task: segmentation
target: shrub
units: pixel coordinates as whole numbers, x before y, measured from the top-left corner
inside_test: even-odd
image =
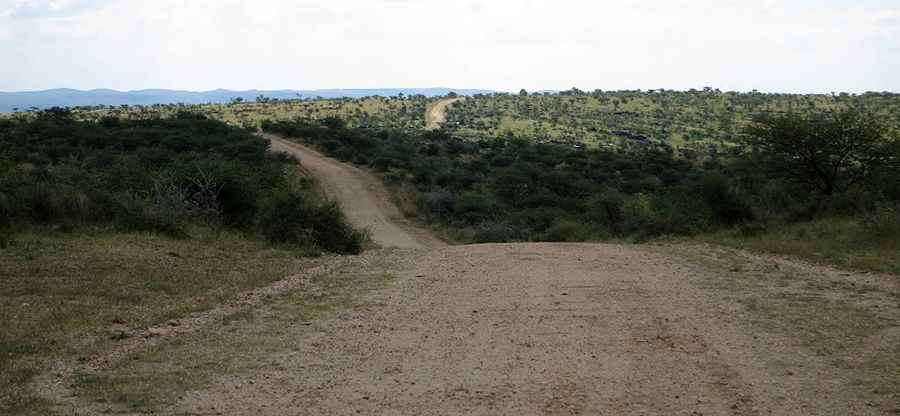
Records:
[[[352,227],[346,220],[338,205],[332,202],[320,203],[310,194],[304,194],[288,189],[275,189],[263,199],[259,212],[258,227],[267,240],[274,244],[288,244],[304,246],[313,246],[326,251],[347,254],[356,254],[362,251],[365,235]]]
[[[268,241],[274,244],[291,244],[310,245],[314,244],[312,230],[307,226],[309,221],[307,217],[309,209],[307,202],[301,194],[284,189],[276,189],[262,199],[258,216],[258,225],[261,232]]]
[[[357,254],[362,252],[363,245],[367,238],[365,234],[353,228],[346,219],[338,204],[332,201],[316,206],[311,219],[311,224],[316,245],[326,251],[344,254]]]
[[[623,226],[626,233],[636,233],[641,231],[653,222],[655,215],[651,200],[646,194],[636,194],[625,199],[622,207],[623,219]]]
[[[449,215],[453,210],[456,198],[452,193],[445,191],[433,191],[422,194],[420,201],[420,203],[427,213],[437,218],[442,219]]]
[[[798,199],[788,186],[782,181],[772,179],[766,182],[761,188],[758,193],[756,205],[761,209],[766,216],[773,217],[783,213],[795,211],[800,209],[801,205]]]
[[[185,218],[179,215],[171,206],[156,203],[150,199],[132,194],[124,194],[119,196],[119,205],[115,218],[115,225],[119,230],[131,232],[154,232],[178,238],[185,238],[187,234],[183,227]]]
[[[462,224],[473,225],[492,222],[499,214],[501,209],[498,202],[490,197],[491,195],[475,191],[469,191],[461,194],[455,205],[454,216],[459,219]]]
[[[731,188],[728,180],[723,174],[710,174],[705,177],[700,185],[700,193],[712,211],[717,221],[722,224],[732,226],[745,221],[752,220],[754,216],[749,204],[737,195]]]
[[[864,240],[872,238],[887,238],[900,236],[900,204],[889,205],[883,204],[863,215],[862,225],[863,235],[861,236]]]
[[[5,229],[11,227],[14,214],[12,203],[9,197],[6,192],[0,191],[0,230]]]
[[[623,209],[624,203],[624,196],[617,191],[609,189],[605,189],[602,193],[597,194],[588,201],[588,209],[587,216],[592,223],[605,227],[612,233],[616,235],[621,235],[624,231],[625,214]]]
[[[13,228],[19,225],[37,224],[70,230],[91,226],[111,225],[124,231],[157,232],[185,238],[188,226],[205,225],[217,231],[221,226],[252,232],[256,226],[272,242],[296,242],[342,252],[358,252],[362,238],[347,225],[337,208],[322,203],[316,194],[302,195],[294,191],[275,192],[288,189],[287,166],[295,162],[288,157],[267,155],[268,142],[244,130],[194,114],[181,112],[170,118],[130,120],[108,118],[95,122],[75,120],[68,111],[56,109],[3,122],[0,143],[0,228]],[[370,146],[375,142],[364,135],[348,131],[331,119],[328,128],[301,125],[287,126],[292,133],[317,135],[335,129],[337,145],[349,154],[361,154],[345,146]],[[266,215],[258,215],[263,194],[268,198]]]
[[[689,235],[704,232],[710,228],[713,215],[710,209],[703,199],[696,198],[687,191],[677,189],[655,196],[652,201],[653,213],[649,223],[645,227],[645,233],[652,236],[665,235]]]
[[[516,239],[516,234],[513,228],[506,224],[495,222],[486,222],[479,225],[476,229],[474,239],[476,243],[497,243],[513,241]]]
[[[587,241],[590,236],[589,229],[584,225],[574,221],[566,220],[559,220],[559,221],[547,229],[543,235],[540,241],[555,242],[578,242]]]

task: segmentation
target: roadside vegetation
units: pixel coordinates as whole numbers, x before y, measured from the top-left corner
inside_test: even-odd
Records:
[[[431,132],[350,128],[340,119],[263,122],[264,130],[305,141],[340,159],[376,170],[401,193],[400,199],[412,201],[422,219],[445,231],[460,242],[575,241],[618,239],[644,240],[661,236],[698,236],[733,245],[765,245],[776,251],[829,260],[839,252],[847,259],[836,263],[875,270],[896,271],[898,238],[900,184],[896,179],[900,157],[895,133],[883,120],[869,112],[851,109],[819,113],[763,113],[751,119],[727,152],[700,161],[684,158],[668,143],[651,143],[625,148],[582,148],[510,137],[491,140],[465,140],[445,130]],[[786,233],[782,230],[803,230],[811,227],[830,228],[833,233]],[[832,249],[820,251],[825,243]]]
[[[0,323],[0,414],[9,415],[29,414],[42,415],[54,414],[49,403],[35,394],[31,384],[37,376],[48,371],[52,362],[83,359],[141,335],[141,331],[152,326],[168,326],[167,322],[229,302],[237,293],[263,286],[284,278],[299,269],[296,251],[272,246],[265,242],[228,231],[212,236],[179,239],[152,233],[124,233],[112,231],[70,232],[38,230],[17,234],[15,242],[0,251]]]
[[[244,130],[199,115],[180,113],[171,118],[128,121],[109,117],[96,123],[75,120],[67,110],[54,109],[38,114],[0,122],[0,215],[7,240],[18,230],[36,227],[73,231],[108,229],[126,232],[153,232],[177,238],[189,238],[194,228],[217,232],[225,230],[240,232],[278,244],[293,244],[307,249],[353,254],[361,249],[362,236],[347,225],[335,204],[322,201],[310,188],[310,183],[296,176],[291,158],[267,153],[268,142]]]
[[[126,338],[144,328],[216,306],[240,292],[269,284],[290,274],[300,257],[322,253],[359,253],[365,236],[347,223],[336,204],[322,199],[307,178],[300,177],[294,159],[268,153],[268,142],[246,131],[200,115],[181,113],[166,119],[77,121],[68,110],[57,109],[0,119],[0,316],[0,414],[41,413],[49,412],[26,386],[55,359],[81,356]]]

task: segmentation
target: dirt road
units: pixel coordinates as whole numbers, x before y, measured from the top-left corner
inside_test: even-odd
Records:
[[[439,129],[446,119],[446,113],[450,105],[463,99],[461,96],[457,98],[444,99],[436,102],[427,109],[425,117],[426,119],[426,129],[431,130]]]
[[[357,168],[323,156],[319,152],[296,143],[271,135],[262,135],[271,141],[271,146],[274,151],[289,153],[300,159],[303,167],[316,177],[322,187],[330,198],[338,202],[351,223],[360,228],[368,230],[370,238],[381,247],[416,249],[445,245],[432,235],[409,224],[393,203],[382,182],[369,173]]]
[[[367,414],[414,415],[674,415],[835,415],[886,414],[897,403],[868,398],[866,390],[873,388],[851,363],[835,364],[830,357],[798,344],[797,337],[767,321],[763,326],[747,324],[758,317],[734,298],[746,296],[763,299],[773,295],[720,284],[722,276],[654,250],[618,245],[592,244],[505,244],[452,247],[388,258],[398,278],[388,288],[371,294],[367,305],[321,321],[311,328],[288,329],[283,335],[296,349],[267,357],[263,370],[219,378],[210,388],[188,393],[172,412],[179,414],[338,415]],[[891,349],[896,337],[880,333],[859,348]],[[786,272],[800,281],[815,280],[821,285],[845,277],[816,275],[798,276],[799,270],[786,266]],[[829,290],[802,290],[805,296],[823,296]],[[875,296],[881,305],[890,304],[890,298]],[[771,266],[762,260],[752,267]],[[829,348],[824,336],[819,347]]]
[[[172,411],[179,414],[222,414],[559,415],[677,414],[708,415],[822,415],[881,414],[900,409],[889,367],[886,372],[862,370],[868,358],[892,353],[899,340],[896,278],[848,273],[706,247],[655,247],[601,244],[500,244],[450,247],[431,246],[430,250],[367,253],[387,263],[396,279],[387,288],[370,294],[366,306],[337,314],[308,327],[279,332],[295,350],[266,357],[265,368],[245,374],[221,376],[210,388],[188,393]],[[365,177],[277,139],[277,148],[300,149],[305,163],[331,191],[346,206],[383,209],[386,201],[366,203],[368,185],[348,183]],[[397,226],[379,239],[409,246],[415,237],[396,237],[405,228]],[[854,313],[844,307],[878,311],[857,321],[842,322]],[[871,318],[883,323],[862,334],[853,332]],[[395,214],[353,213],[356,218],[395,218]],[[803,314],[788,314],[795,303],[802,305]],[[828,312],[834,314],[825,325],[819,318]],[[850,292],[838,289],[852,284],[857,290]],[[359,273],[372,266],[363,260]],[[837,345],[856,336],[854,343]],[[799,334],[812,330],[811,339]],[[766,303],[785,298],[787,303]]]
[[[211,318],[187,326],[182,340],[153,344],[151,354],[132,354],[126,365],[100,366],[92,371],[119,383],[109,395],[165,404],[156,414],[193,415],[876,415],[900,414],[900,280],[893,276],[849,272],[711,246],[681,243],[650,246],[599,244],[498,244],[449,247],[400,219],[399,213],[376,178],[290,142],[269,135],[273,149],[297,154],[330,195],[341,203],[353,223],[370,227],[373,239],[383,247],[358,256],[324,259],[321,272],[310,271],[252,299],[245,312],[219,311],[218,316],[246,316],[223,323]],[[163,390],[151,382],[160,374],[177,374],[179,381],[199,372],[201,381],[189,390]],[[314,302],[350,295],[333,288],[348,287],[361,302],[342,301],[335,311],[310,321],[307,309],[321,310]],[[132,408],[80,402],[69,405],[70,414],[133,412]],[[393,276],[384,287],[366,287],[366,282]],[[155,388],[165,392],[148,398],[141,395]],[[46,395],[57,402],[63,396],[65,392]]]

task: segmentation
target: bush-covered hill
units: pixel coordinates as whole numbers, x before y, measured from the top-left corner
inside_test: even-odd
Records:
[[[474,139],[486,137],[513,136],[541,142],[582,143],[591,146],[633,147],[654,143],[666,143],[676,148],[683,157],[695,158],[716,152],[735,144],[741,132],[755,114],[776,112],[813,113],[863,107],[876,114],[888,124],[900,126],[900,94],[884,93],[817,95],[724,92],[708,88],[703,90],[680,91],[666,90],[584,92],[576,89],[559,93],[476,95],[454,105],[449,113],[445,127],[459,137]]]
[[[69,110],[53,109],[38,113],[0,120],[0,229],[13,230],[37,226],[77,231],[85,229],[112,228],[123,231],[156,232],[187,238],[192,227],[236,230],[263,237],[274,243],[291,243],[335,252],[359,252],[362,237],[348,225],[334,204],[323,201],[297,178],[290,175],[292,160],[267,153],[268,142],[244,130],[199,115],[182,113],[167,119],[127,120],[105,118],[96,123],[75,120]]]
[[[869,165],[863,180],[845,181],[839,191],[826,196],[806,182],[805,169],[783,170],[787,155],[780,161],[775,160],[779,154],[763,154],[750,145],[732,148],[731,152],[702,162],[683,159],[669,145],[654,143],[626,149],[580,148],[511,138],[466,140],[450,135],[447,131],[419,132],[347,128],[340,119],[327,119],[322,124],[302,122],[264,122],[264,130],[309,142],[337,158],[381,172],[387,182],[396,184],[415,201],[424,219],[451,232],[464,241],[487,242],[514,241],[579,241],[623,237],[643,238],[664,235],[691,235],[719,230],[734,230],[741,235],[753,235],[788,224],[838,216],[859,217],[870,212],[873,219],[861,232],[877,240],[875,231],[900,223],[896,205],[900,198],[900,183],[894,180],[900,155],[895,141],[887,141],[879,149],[890,163]],[[849,178],[856,165],[837,168],[843,178]],[[828,117],[817,122],[853,122]],[[817,153],[839,151],[822,147]],[[798,123],[815,122],[800,117]],[[824,158],[821,163],[835,163],[832,159]],[[772,121],[774,128],[784,127]]]

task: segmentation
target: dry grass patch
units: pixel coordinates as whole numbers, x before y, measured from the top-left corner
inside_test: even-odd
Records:
[[[255,309],[241,311],[226,317],[218,324],[197,333],[155,346],[134,356],[119,367],[79,377],[75,387],[79,396],[103,407],[109,412],[164,412],[179,401],[187,392],[204,387],[217,380],[270,365],[273,357],[297,350],[297,337],[302,337],[314,327],[316,318],[331,311],[356,307],[362,304],[361,293],[384,286],[392,276],[383,271],[361,272],[351,267],[314,276],[308,287],[286,293]]]
[[[894,276],[865,273],[853,273],[781,259],[759,256],[720,246],[689,244],[673,244],[657,249],[700,265],[708,271],[702,281],[721,296],[742,306],[739,318],[755,331],[779,334],[794,348],[817,357],[829,366],[862,396],[889,411],[900,411],[900,384],[896,376],[900,370],[900,287]]]
[[[242,291],[268,284],[284,277],[296,266],[297,253],[286,250],[273,249],[261,242],[247,239],[237,234],[223,234],[215,238],[180,240],[154,235],[104,232],[90,235],[40,232],[16,235],[9,246],[0,250],[0,316],[4,317],[0,322],[0,414],[48,414],[48,408],[28,390],[28,384],[35,374],[46,369],[50,359],[69,359],[102,350],[129,336],[132,332],[195,312],[206,310]]]
[[[759,252],[790,255],[849,269],[894,273],[900,275],[900,234],[875,236],[857,219],[822,219],[804,223],[782,226],[767,232],[752,236],[744,236],[728,231],[697,237],[698,240]]]

